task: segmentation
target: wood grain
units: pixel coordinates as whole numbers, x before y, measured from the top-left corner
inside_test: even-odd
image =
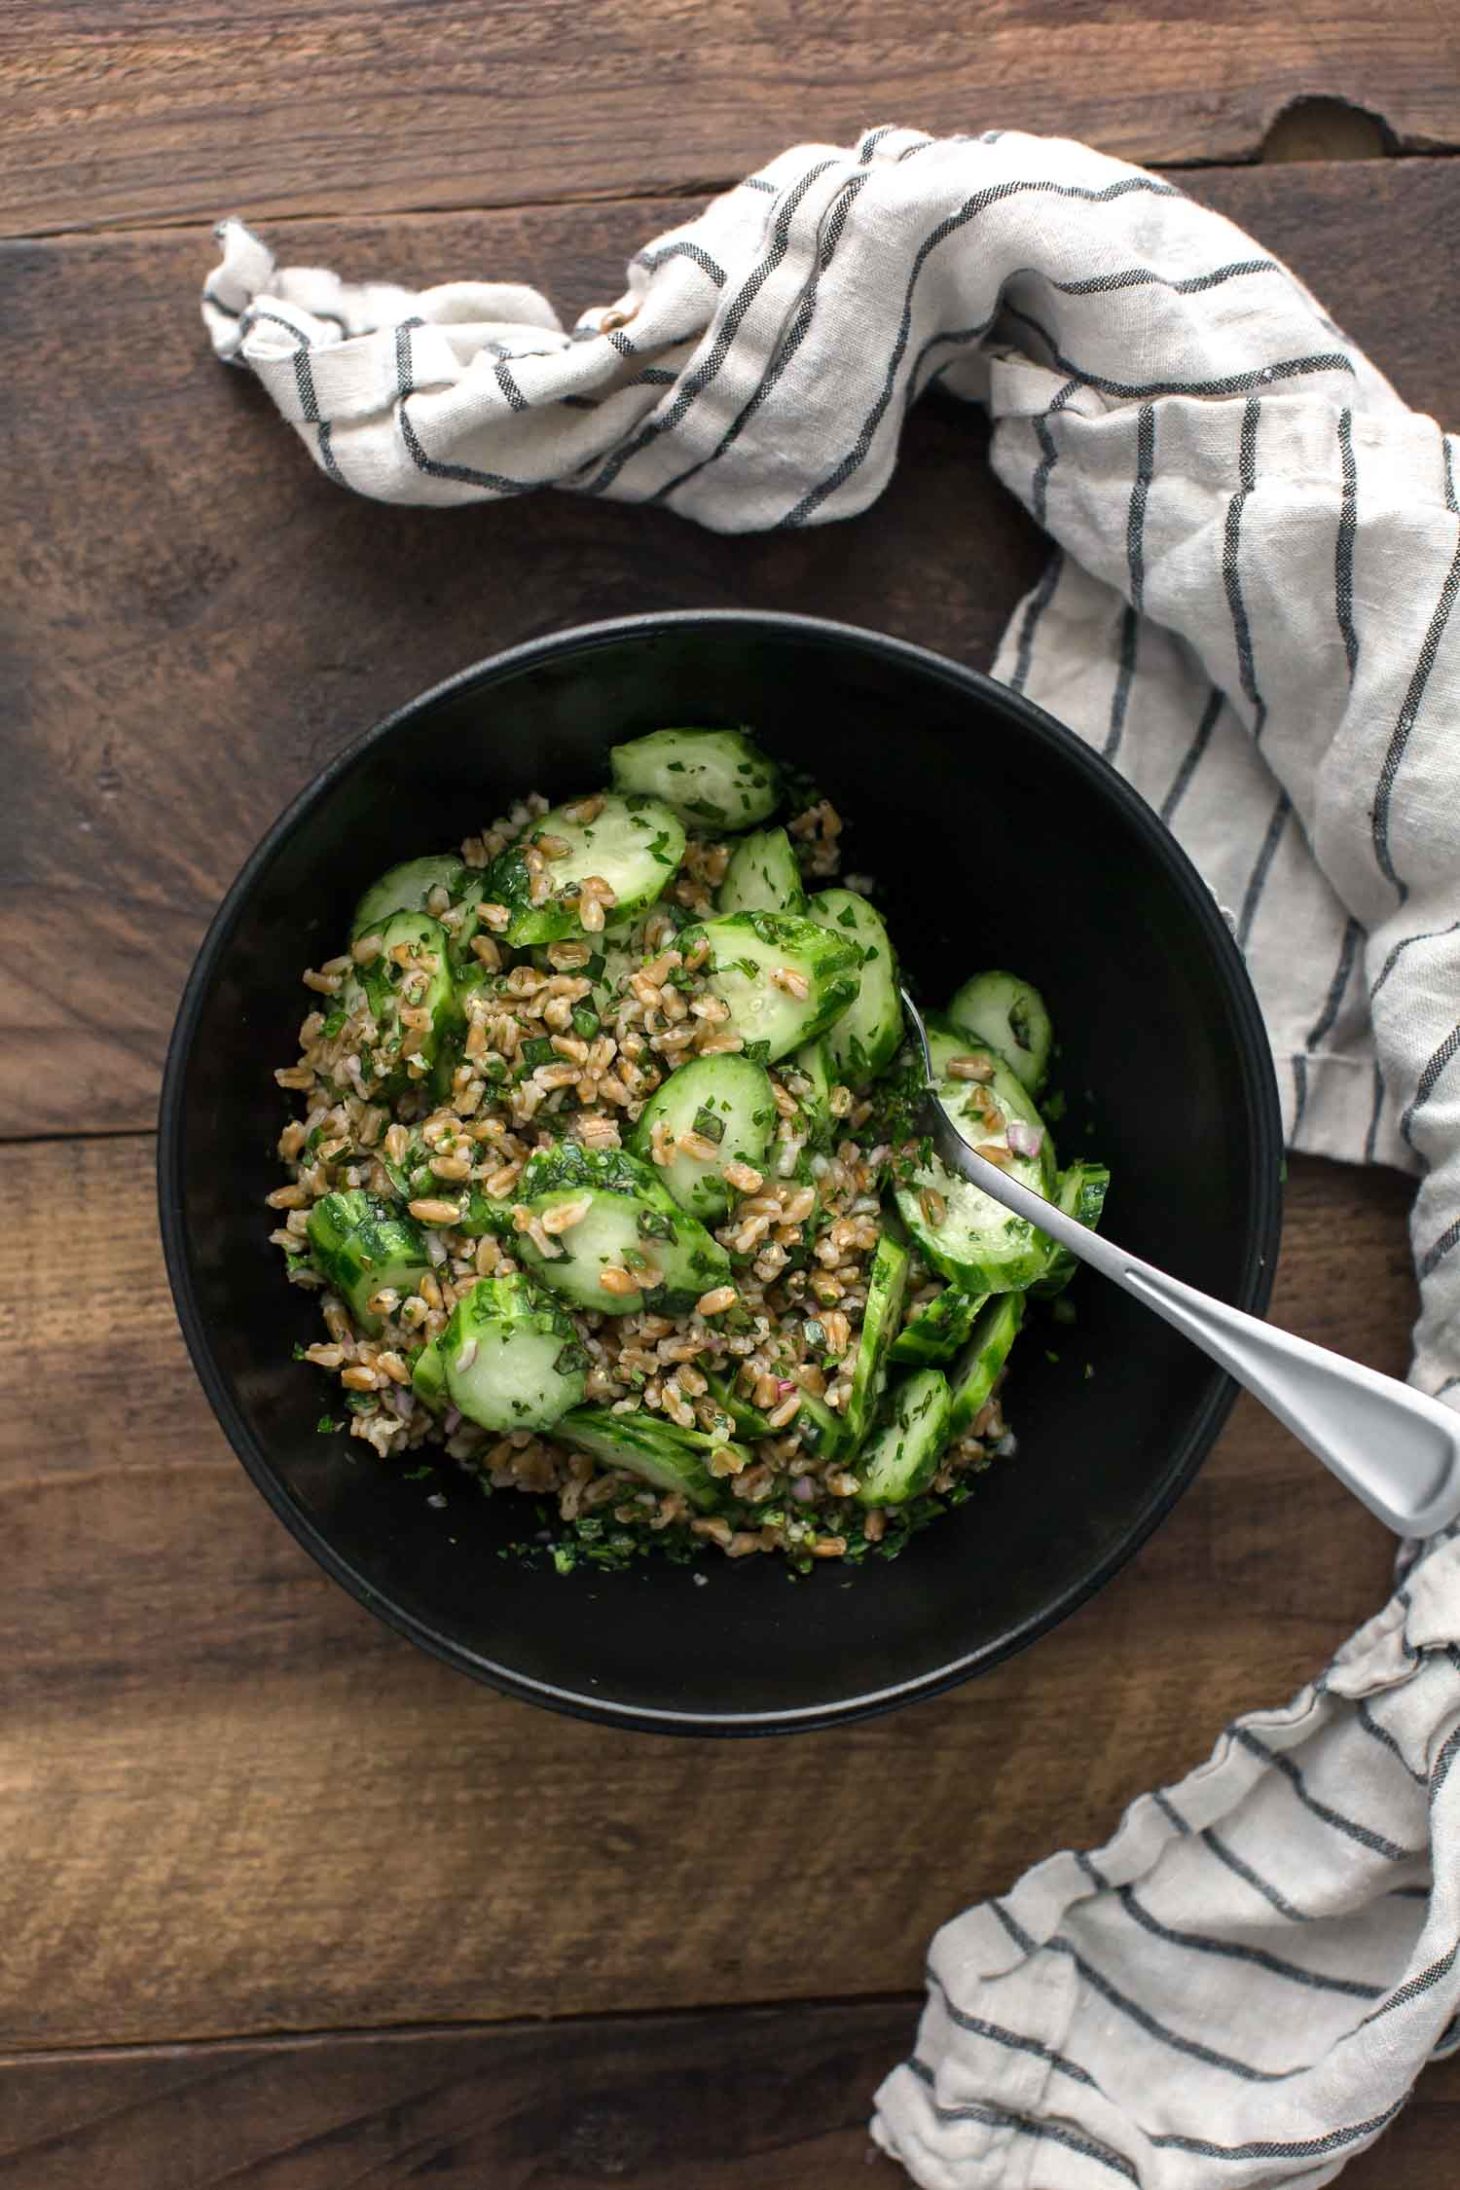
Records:
[[[718,538],[666,515],[557,496],[451,512],[387,509],[340,492],[318,473],[256,387],[212,362],[193,314],[211,243],[192,233],[9,247],[10,389],[27,424],[9,466],[16,572],[10,605],[18,637],[2,697],[22,734],[8,754],[0,834],[0,1132],[29,1135],[150,1125],[165,1039],[185,970],[219,894],[283,802],[369,722],[455,668],[529,634],[616,612],[683,604],[804,608],[880,627],[981,664],[1044,556],[1037,534],[988,472],[982,415],[939,400],[914,413],[895,480],[878,506],[851,522],[769,538]],[[1460,227],[1460,160],[1204,173],[1199,193],[1287,255],[1418,406],[1453,402],[1460,291],[1434,280],[1435,237]],[[300,227],[288,235],[291,252],[424,281],[469,268],[536,281],[570,309],[617,292],[628,252],[685,208],[662,203]]]
[[[366,2181],[382,2190],[427,2179],[440,2190],[575,2190],[607,2180],[633,2190],[886,2190],[908,2179],[868,2144],[871,2093],[910,2044],[917,2002],[901,2000],[450,2032],[439,2030],[171,2049],[126,2057],[95,2056],[0,2062],[0,2185],[43,2190],[218,2190],[245,2180],[252,2190],[341,2190]],[[1343,2172],[1344,2190],[1440,2190],[1460,2139],[1460,2061],[1428,2069],[1400,2121]]]
[[[1327,0],[1320,16],[1255,0],[1123,0],[1119,8],[992,0],[965,12],[915,0],[891,13],[871,0],[724,7],[709,0],[540,0],[536,6],[447,4],[384,10],[367,0],[305,0],[270,17],[182,0],[22,0],[7,12],[3,54],[13,105],[0,216],[7,234],[250,215],[478,207],[696,190],[727,182],[797,140],[847,141],[869,124],[905,121],[938,132],[1001,126],[1075,135],[1147,163],[1251,160],[1273,121],[1293,99],[1322,94],[1376,111],[1401,146],[1430,150],[1460,145],[1457,19],[1444,0],[1392,0],[1378,28],[1367,0]]]
[[[1111,1587],[1040,1646],[959,1693],[859,1727],[775,1744],[655,1740],[551,1718],[495,1698],[411,1650],[325,1580],[263,1506],[205,1414],[173,1322],[153,1238],[149,1142],[124,1137],[0,1150],[0,1231],[16,1274],[0,1342],[0,1530],[10,1574],[0,1607],[0,2044],[23,2048],[361,2026],[876,1994],[915,1988],[925,1939],[942,1918],[1061,1842],[1099,1844],[1136,1791],[1194,1765],[1231,1713],[1292,1691],[1384,1596],[1391,1548],[1382,1531],[1255,1408],[1244,1406],[1173,1519]],[[1282,1319],[1391,1370],[1401,1367],[1413,1301],[1399,1178],[1296,1164],[1277,1302]],[[869,1835],[904,1853],[847,1922],[847,1862]],[[83,1285],[57,1240],[82,1242]]]

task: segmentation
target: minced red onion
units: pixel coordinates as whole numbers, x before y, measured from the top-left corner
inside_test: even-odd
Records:
[[[792,1498],[801,1503],[809,1503],[814,1501],[817,1495],[817,1485],[814,1479],[804,1474],[793,1479],[790,1488]]]
[[[453,1405],[448,1408],[443,1418],[443,1431],[448,1436],[453,1435],[460,1425],[463,1418],[458,1408]]]
[[[1015,1119],[1009,1122],[1007,1129],[1007,1143],[1014,1153],[1027,1158],[1037,1157],[1041,1150],[1044,1136],[1042,1128],[1029,1125],[1024,1121]]]

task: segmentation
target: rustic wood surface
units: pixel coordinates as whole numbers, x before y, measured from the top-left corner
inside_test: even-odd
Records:
[[[18,0],[0,25],[0,221],[12,441],[0,866],[0,2184],[23,2190],[341,2190],[360,2181],[549,2190],[614,2179],[642,2190],[834,2190],[903,2178],[865,2160],[868,2096],[912,2036],[922,1947],[938,1921],[1060,1841],[1098,1845],[1132,1794],[1197,1762],[1233,1711],[1287,1694],[1383,1596],[1391,1547],[1379,1529],[1246,1401],[1178,1512],[1112,1586],[1036,1650],[959,1693],[870,1724],[781,1744],[666,1743],[551,1718],[476,1690],[380,1627],[313,1568],[246,1483],[194,1384],[167,1296],[153,1216],[151,1118],[178,986],[221,889],[283,800],[370,720],[458,665],[531,633],[631,608],[720,603],[802,607],[878,625],[980,663],[1043,556],[1035,532],[987,474],[982,420],[949,402],[923,406],[883,503],[853,523],[775,540],[716,540],[670,518],[549,497],[505,511],[380,511],[331,488],[247,383],[211,362],[194,311],[214,214],[237,209],[273,228],[283,253],[429,280],[474,271],[534,280],[568,313],[619,290],[624,258],[707,191],[801,136],[845,137],[872,120],[1063,129],[1147,162],[1200,163],[1185,182],[1291,260],[1416,404],[1453,413],[1460,312],[1441,249],[1460,224],[1460,160],[1336,156],[1460,147],[1460,34],[1450,0],[1326,0],[1323,13],[1175,0],[986,0],[979,11],[690,7],[682,0],[407,7],[305,0],[287,10]],[[1277,1319],[1397,1371],[1414,1307],[1402,1180],[1300,1161],[1290,1180]],[[1401,2122],[1343,2176],[1357,2190],[1442,2190],[1460,2151],[1460,2064],[1428,2072]],[[907,1855],[846,1920],[847,1860],[871,1831]],[[1336,117],[1291,102],[1328,96],[1370,110]]]
[[[909,121],[936,132],[1005,126],[1072,135],[1151,164],[1251,160],[1274,121],[1294,99],[1320,94],[1372,110],[1401,147],[1429,152],[1460,146],[1460,29],[1450,0],[1325,0],[1321,11],[1258,0],[1124,0],[1112,7],[1081,0],[991,0],[953,11],[933,0],[827,0],[759,7],[712,0],[547,0],[382,8],[372,0],[297,0],[290,7],[233,9],[174,0],[12,0],[2,38],[16,108],[7,128],[0,233],[207,219],[246,207],[259,215],[494,206],[701,190],[730,180],[799,139],[844,140],[873,123]]]
[[[13,455],[9,486],[18,541],[12,715],[26,724],[0,806],[0,1117],[14,1134],[149,1126],[176,995],[217,898],[279,807],[329,756],[385,712],[454,669],[532,633],[635,608],[727,604],[810,609],[885,628],[981,665],[1044,556],[1034,529],[987,469],[982,414],[944,399],[914,411],[902,463],[881,503],[851,522],[761,538],[717,538],[673,516],[559,495],[448,512],[383,508],[344,493],[320,474],[256,386],[214,362],[193,311],[212,239],[194,230],[6,246],[12,400],[33,425]],[[1437,239],[1460,232],[1460,159],[1211,171],[1189,178],[1194,191],[1288,257],[1420,408],[1444,409],[1460,351],[1460,288],[1437,278]],[[570,310],[619,293],[626,256],[685,208],[661,202],[407,220],[298,223],[284,239],[293,254],[425,280],[476,269],[534,280]],[[106,326],[105,367],[81,330]]]

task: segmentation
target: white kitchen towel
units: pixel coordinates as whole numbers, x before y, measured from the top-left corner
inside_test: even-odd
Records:
[[[450,504],[552,487],[668,506],[726,532],[826,522],[864,508],[887,483],[907,407],[933,383],[990,409],[995,468],[1058,543],[1045,577],[1017,612],[995,667],[1107,755],[1169,822],[1228,910],[1265,1008],[1292,1146],[1419,1172],[1412,1233],[1422,1295],[1413,1376],[1428,1391],[1460,1395],[1460,515],[1453,441],[1405,405],[1286,267],[1173,185],[1076,144],[1002,132],[944,140],[884,127],[854,146],[792,149],[632,260],[626,295],[567,330],[535,290],[470,280],[418,292],[277,265],[248,229],[228,221],[202,310],[218,354],[252,369],[330,477],[382,500]],[[1384,1611],[1288,1709],[1242,1721],[1183,1786],[1138,1801],[1099,1857],[1060,1855],[938,1935],[918,2051],[880,2091],[874,2132],[926,2186],[1078,2190],[1119,2177],[1150,2190],[1324,2182],[1389,2119],[1460,2006],[1460,1538],[1437,1540]]]

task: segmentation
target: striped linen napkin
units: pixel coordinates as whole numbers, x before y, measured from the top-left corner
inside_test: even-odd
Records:
[[[634,258],[626,295],[565,331],[544,297],[518,285],[467,281],[418,292],[277,265],[246,227],[225,221],[202,312],[219,356],[252,369],[331,478],[381,500],[448,505],[551,486],[672,508],[725,532],[824,523],[865,508],[888,481],[906,408],[933,383],[990,409],[995,469],[1058,543],[1044,578],[1018,610],[995,668],[1097,746],[1164,816],[1228,910],[1263,1002],[1292,1147],[1418,1172],[1412,1234],[1422,1298],[1413,1380],[1460,1396],[1460,511],[1453,440],[1408,408],[1284,266],[1171,184],[1073,143],[1002,132],[944,140],[884,127],[855,146],[794,148]],[[1135,1802],[1107,1848],[1056,1856],[937,1935],[917,2051],[878,2092],[873,2134],[930,2190],[1324,2184],[1394,2116],[1426,2058],[1460,2038],[1460,1534],[1412,1552],[1392,1601],[1293,1703],[1234,1725],[1189,1780]]]

